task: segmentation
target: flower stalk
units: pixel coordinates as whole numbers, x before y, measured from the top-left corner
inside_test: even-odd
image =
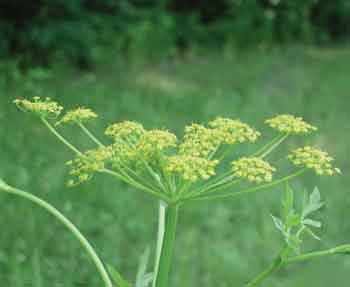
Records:
[[[34,203],[45,210],[52,215],[66,227],[79,242],[85,250],[94,264],[103,282],[105,287],[113,287],[112,282],[101,260],[92,246],[89,242],[73,223],[59,211],[54,207],[50,204],[36,196],[32,194],[16,188],[12,187],[0,180],[0,190],[26,199]]]
[[[281,184],[290,180],[297,177],[306,172],[306,169],[301,169],[296,172],[290,175],[271,182],[266,184],[260,185],[250,188],[242,190],[237,192],[221,194],[218,195],[197,197],[195,196],[186,198],[186,200],[192,200],[196,201],[201,200],[205,200],[226,199],[236,199],[242,196],[243,195],[254,193],[260,191],[266,190],[267,188],[275,186]]]

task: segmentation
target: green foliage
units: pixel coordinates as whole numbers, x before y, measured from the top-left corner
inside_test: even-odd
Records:
[[[123,0],[95,1],[67,0],[58,1],[39,0],[23,3],[19,1],[5,0],[0,7],[0,57],[19,56],[23,65],[36,64],[47,65],[52,62],[70,61],[80,67],[90,67],[93,63],[101,62],[121,54],[134,57],[135,55],[144,57],[159,58],[171,56],[178,52],[194,47],[206,48],[210,47],[221,48],[227,44],[241,46],[299,41],[309,43],[328,43],[332,41],[349,40],[350,3],[346,0],[243,0],[194,1],[174,0],[161,0],[145,1]]]
[[[315,239],[320,240],[320,238],[313,232],[311,228],[321,228],[321,222],[309,218],[309,215],[319,210],[324,204],[321,200],[320,193],[316,187],[313,191],[308,197],[306,191],[304,195],[303,206],[301,212],[297,212],[294,206],[294,193],[289,184],[287,184],[283,200],[282,199],[283,213],[283,219],[273,216],[272,217],[274,223],[276,228],[281,232],[287,245],[295,252],[300,255],[301,251],[301,247],[303,242],[303,237],[304,233],[308,233]]]

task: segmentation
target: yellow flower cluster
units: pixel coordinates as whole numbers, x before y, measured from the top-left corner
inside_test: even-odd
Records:
[[[211,128],[215,129],[217,132],[221,142],[227,144],[233,144],[237,142],[242,143],[246,141],[255,142],[261,134],[259,132],[252,128],[247,124],[242,122],[239,120],[235,120],[227,118],[218,118],[208,123]]]
[[[69,186],[73,186],[87,181],[91,178],[93,173],[100,170],[104,168],[106,161],[111,159],[113,156],[113,150],[109,147],[97,148],[99,149],[90,150],[72,160],[67,162],[71,169],[69,174],[76,177],[77,181],[71,180],[68,183]]]
[[[272,179],[273,173],[277,170],[267,162],[257,157],[244,157],[232,162],[232,167],[233,175],[238,178],[243,178],[255,183],[270,182]]]
[[[58,102],[52,101],[49,97],[42,101],[40,97],[35,97],[34,96],[33,101],[31,101],[24,99],[23,100],[19,99],[14,100],[14,103],[21,109],[25,111],[31,112],[42,117],[47,118],[57,118],[63,109],[64,108],[57,103]]]
[[[185,180],[192,182],[202,179],[206,180],[210,178],[211,176],[215,175],[215,168],[218,163],[218,160],[208,160],[203,158],[191,156],[183,155],[177,155],[175,156],[171,156],[167,158],[166,165],[165,169],[169,172],[178,174]]]
[[[153,154],[158,152],[172,147],[176,147],[177,139],[175,135],[174,134],[164,130],[152,130],[150,131],[146,131],[142,136],[136,146],[136,148],[140,154],[141,154],[147,157],[153,155]]]
[[[284,114],[286,115],[279,115],[273,118],[266,120],[265,123],[269,125],[272,128],[284,133],[303,134],[311,132],[317,130],[317,128],[304,121],[302,117],[296,117],[292,115]]]
[[[66,123],[81,123],[98,117],[97,114],[90,109],[81,107],[77,108],[77,109],[69,111],[63,116],[61,120],[57,122],[57,124]]]
[[[122,167],[129,166],[136,162],[138,157],[138,152],[134,147],[127,144],[121,143],[116,143],[111,146],[113,153],[111,160],[113,167],[119,168]]]
[[[219,146],[220,142],[217,134],[215,130],[207,128],[202,125],[198,124],[192,124],[185,127],[185,133],[182,142],[179,147],[179,151],[181,155],[187,155],[197,157],[206,157]]]
[[[307,146],[305,147],[299,148],[291,152],[291,154],[287,157],[297,166],[304,167],[309,169],[313,169],[318,175],[329,175],[340,174],[341,172],[339,168],[334,168],[331,163],[334,159],[325,152],[319,149],[314,147]]]
[[[240,121],[226,118],[218,118],[208,123],[208,128],[202,125],[197,124],[193,124],[185,128],[185,133],[183,141],[180,145],[180,154],[193,156],[206,157],[218,148],[220,144],[233,144],[237,142],[241,143],[247,141],[255,142],[260,135],[260,133],[246,124]]]
[[[133,140],[137,139],[146,132],[145,131],[143,127],[140,123],[139,123],[132,121],[124,121],[122,122],[113,124],[107,127],[106,131],[105,132],[106,135],[112,137],[117,140],[117,139],[124,140]]]

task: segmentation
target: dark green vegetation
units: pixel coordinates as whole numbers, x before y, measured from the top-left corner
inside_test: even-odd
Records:
[[[350,83],[349,78],[350,54],[348,50],[294,49],[281,51],[232,54],[208,54],[204,57],[175,60],[154,65],[125,65],[119,62],[84,74],[61,68],[47,72],[36,68],[23,75],[8,64],[2,64],[0,87],[0,177],[12,184],[41,196],[64,212],[92,242],[106,262],[115,265],[130,278],[134,278],[139,257],[146,247],[155,243],[157,204],[153,199],[106,176],[96,176],[91,182],[72,189],[65,187],[68,176],[64,163],[73,155],[54,138],[36,118],[18,111],[11,102],[15,97],[50,96],[64,104],[67,109],[82,105],[95,109],[100,115],[100,120],[89,125],[100,138],[107,123],[126,119],[141,121],[148,127],[167,127],[177,133],[181,132],[184,125],[193,121],[205,121],[217,116],[239,117],[264,133],[259,145],[271,138],[272,132],[263,125],[263,120],[278,113],[290,113],[304,116],[306,120],[319,127],[318,132],[301,141],[295,136],[269,159],[276,165],[291,148],[302,142],[315,143],[336,157],[338,165],[345,175],[330,178],[310,176],[292,183],[300,199],[304,188],[310,190],[317,184],[326,202],[326,208],[317,216],[324,221],[320,243],[310,240],[307,244],[308,250],[320,249],[350,242],[349,205],[349,172],[350,138],[349,127]],[[212,287],[241,286],[248,279],[267,266],[279,250],[282,238],[274,228],[270,214],[278,215],[282,188],[276,188],[268,193],[249,196],[238,201],[194,203],[185,207],[179,222],[171,286]],[[0,286],[70,287],[77,286],[98,287],[100,283],[92,265],[78,244],[66,230],[50,216],[30,204],[12,196],[0,193],[1,216],[0,221]],[[289,266],[268,280],[264,286],[308,287],[348,286],[349,257],[337,256]],[[75,127],[60,127],[65,136],[74,137],[74,143],[85,148],[92,147],[91,142]]]
[[[243,46],[254,44],[288,43],[298,41],[321,44],[337,41],[348,41],[350,36],[350,4],[348,0],[217,0],[91,0],[87,1],[77,0],[62,0],[58,1],[44,0],[21,1],[15,0],[3,0],[0,4],[0,57],[17,56],[24,66],[33,63],[45,65],[54,61],[66,60],[82,67],[86,67],[109,58],[105,51],[117,51],[121,54],[128,56],[135,54],[145,54],[149,57],[163,57],[182,52],[190,47],[201,48],[221,48],[226,45]]]

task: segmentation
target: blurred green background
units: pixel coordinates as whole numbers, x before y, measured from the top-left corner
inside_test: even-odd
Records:
[[[318,132],[306,138],[292,137],[270,160],[277,163],[293,147],[305,142],[318,145],[333,154],[344,175],[331,178],[319,178],[311,175],[292,183],[300,199],[304,189],[311,190],[317,184],[327,205],[318,216],[324,222],[320,242],[306,240],[305,250],[314,250],[350,242],[348,178],[349,166],[350,51],[348,47],[350,15],[348,1],[225,1],[112,1],[29,1],[22,5],[19,1],[3,1],[0,11],[0,124],[0,177],[12,184],[41,196],[66,214],[91,241],[106,262],[115,266],[131,279],[135,277],[139,256],[147,246],[154,247],[157,224],[157,203],[151,198],[111,178],[99,175],[90,182],[74,188],[67,188],[64,183],[69,179],[64,163],[72,157],[71,153],[54,138],[36,118],[18,111],[12,102],[16,97],[49,96],[60,102],[68,109],[82,105],[94,109],[100,116],[99,120],[90,124],[90,128],[102,138],[104,129],[108,123],[127,119],[141,121],[148,128],[168,128],[181,136],[184,125],[193,122],[204,122],[218,116],[238,117],[262,131],[264,136],[257,145],[261,146],[274,134],[263,125],[264,119],[279,113],[289,113],[301,116],[320,128]],[[270,214],[278,215],[280,205],[281,187],[267,193],[255,195],[235,201],[219,201],[185,206],[180,217],[171,286],[243,286],[244,282],[263,269],[274,258],[282,243],[282,238],[273,225]],[[50,216],[29,203],[9,195],[0,193],[0,285],[18,287],[25,286],[46,287],[101,286],[93,266],[73,237]],[[276,273],[263,286],[348,286],[349,257],[337,256],[291,266]],[[65,127],[60,130],[77,145],[84,149],[93,146],[75,127]]]

